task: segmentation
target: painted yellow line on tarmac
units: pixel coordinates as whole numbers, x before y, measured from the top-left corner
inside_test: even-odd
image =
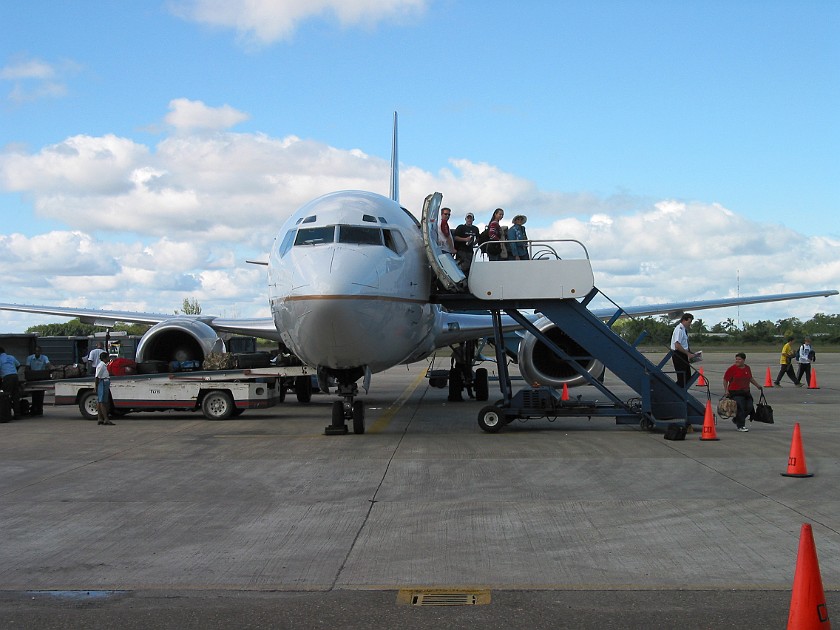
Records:
[[[366,429],[368,433],[377,433],[386,429],[396,414],[417,388],[425,377],[425,371],[421,371],[417,378],[405,389],[397,400],[383,411],[379,418]]]

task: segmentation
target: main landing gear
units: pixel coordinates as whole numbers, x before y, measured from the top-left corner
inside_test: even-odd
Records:
[[[348,433],[347,422],[352,421],[353,430],[354,434],[363,434],[365,430],[365,410],[363,401],[353,400],[358,392],[358,385],[354,382],[348,384],[339,382],[337,393],[343,397],[343,401],[334,401],[332,408],[332,423],[325,428],[325,435],[342,435]]]

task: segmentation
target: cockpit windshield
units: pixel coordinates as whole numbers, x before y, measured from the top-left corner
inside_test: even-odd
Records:
[[[294,244],[295,246],[302,245],[314,245],[334,242],[335,226],[323,226],[325,227],[300,228],[297,233]]]
[[[339,243],[346,243],[368,245],[383,245],[381,228],[353,226],[349,225],[341,225],[339,228]]]
[[[399,230],[342,224],[318,227],[300,227],[295,234],[294,229],[289,231],[280,246],[280,255],[284,256],[292,246],[292,237],[294,237],[294,246],[311,246],[338,242],[344,244],[384,246],[401,256],[408,247]]]

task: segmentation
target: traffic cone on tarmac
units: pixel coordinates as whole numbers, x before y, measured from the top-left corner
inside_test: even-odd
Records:
[[[703,441],[718,441],[719,439],[716,434],[716,429],[711,408],[711,404],[709,400],[707,400],[706,405],[703,425],[700,439]]]
[[[800,424],[796,423],[794,427],[792,441],[789,455],[787,472],[781,474],[782,476],[803,478],[806,477],[812,477],[814,473],[808,473],[804,454],[801,442]]]
[[[564,382],[563,385],[561,397],[561,401],[568,401],[569,399],[569,395],[567,383]]]
[[[811,369],[811,373],[810,380],[808,386],[809,389],[820,389],[817,382],[816,369],[812,365]]]
[[[771,376],[771,369],[768,365],[766,372],[766,377],[764,385],[765,388],[772,388],[773,386],[773,382]]]
[[[707,385],[704,375],[703,367],[699,367],[699,377],[697,383],[697,385],[702,387]]]
[[[802,523],[787,628],[789,630],[830,629],[830,622],[819,567],[811,524]]]

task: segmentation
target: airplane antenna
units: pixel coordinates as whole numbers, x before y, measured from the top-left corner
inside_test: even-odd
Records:
[[[394,114],[391,162],[390,193],[390,198],[394,201],[399,202],[399,185],[398,162],[397,129],[398,116],[396,110]]]

